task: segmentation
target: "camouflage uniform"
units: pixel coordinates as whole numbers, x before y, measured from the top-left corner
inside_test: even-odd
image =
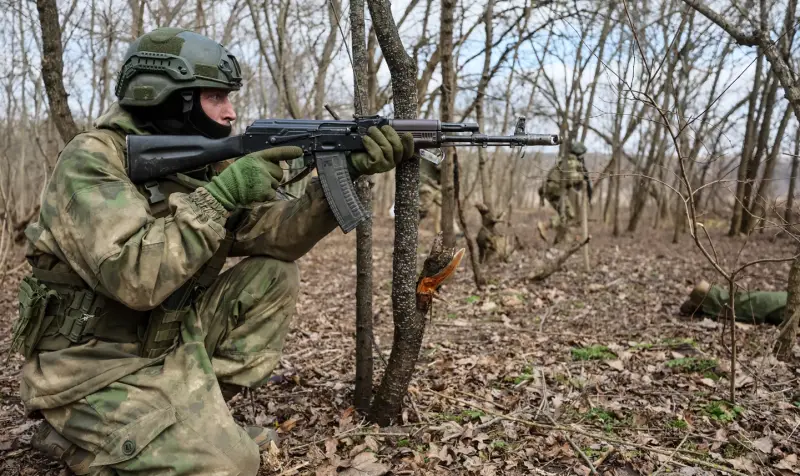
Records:
[[[433,216],[435,221],[435,226],[439,225],[439,216],[441,208],[441,199],[440,170],[436,165],[424,160],[420,162],[420,177],[419,202],[420,220],[424,219],[428,216]]]
[[[560,204],[564,191],[562,187],[566,186],[568,194],[566,198],[566,214],[568,221],[572,221],[576,218],[577,210],[579,205],[573,196],[569,192],[574,189],[579,189],[584,185],[583,166],[578,157],[574,154],[570,153],[567,159],[567,171],[562,178],[562,173],[561,169],[562,165],[560,160],[548,173],[545,184],[539,190],[539,195],[544,198],[554,207],[556,211],[560,211]]]
[[[744,292],[737,292],[734,298],[735,314],[735,321],[751,324],[765,324],[780,325],[784,320],[788,293],[784,291],[771,292],[761,291]],[[726,288],[715,285],[711,285],[704,281],[694,288],[688,300],[681,305],[681,312],[688,315],[697,314],[708,316],[714,319],[724,315],[729,299],[729,293]]]
[[[217,382],[253,388],[263,384],[277,364],[295,307],[298,285],[297,260],[337,226],[318,182],[313,180],[299,199],[254,204],[233,237],[224,227],[228,213],[202,186],[214,172],[208,169],[168,177],[143,186],[134,185],[126,176],[125,135],[148,133],[115,103],[95,124],[95,129],[78,135],[63,149],[43,196],[39,220],[26,230],[29,245],[28,256],[37,276],[60,295],[56,299],[44,288],[31,292],[48,303],[26,337],[22,347],[27,359],[22,369],[21,395],[27,414],[39,412],[66,438],[94,455],[91,471],[100,474],[255,474],[259,465],[258,447],[232,419]],[[180,323],[169,351],[153,358],[141,355],[142,337],[150,313],[160,311],[160,303],[209,262],[225,241],[233,239],[230,256],[250,256],[219,276],[174,320]],[[191,454],[191,458],[175,458],[174,454]]]

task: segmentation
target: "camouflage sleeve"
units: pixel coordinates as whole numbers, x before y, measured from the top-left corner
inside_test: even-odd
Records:
[[[77,136],[64,148],[45,194],[40,218],[53,235],[64,256],[75,271],[93,288],[101,285],[113,297],[129,307],[139,310],[154,308],[197,271],[215,252],[225,235],[224,225],[227,212],[203,187],[190,194],[176,193],[169,197],[170,215],[157,219],[150,215],[149,204],[127,177],[121,155],[113,141],[101,133],[89,132]]]
[[[250,213],[236,233],[236,241],[231,252],[231,256],[264,255],[286,261],[297,260],[310,250],[317,242],[329,234],[337,225],[335,218],[326,201],[319,179],[315,177],[308,185],[303,195],[293,200],[280,200],[259,204]]]

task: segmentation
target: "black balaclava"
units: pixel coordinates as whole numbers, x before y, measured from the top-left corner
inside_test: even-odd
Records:
[[[144,127],[160,134],[189,135],[202,135],[208,138],[219,139],[229,136],[233,126],[220,124],[206,115],[202,108],[200,101],[200,91],[196,89],[179,91],[172,94],[161,104],[155,107],[127,107],[126,109],[142,122]]]

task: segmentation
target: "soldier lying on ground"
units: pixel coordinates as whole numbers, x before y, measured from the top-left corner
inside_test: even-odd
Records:
[[[299,282],[296,261],[338,225],[316,178],[296,201],[275,198],[283,173],[279,162],[303,156],[299,147],[277,147],[240,158],[221,171],[206,168],[137,186],[126,175],[125,140],[129,134],[200,134],[214,139],[229,136],[236,115],[228,95],[242,86],[238,61],[220,44],[187,30],[162,28],[136,39],[127,50],[115,93],[118,99],[89,131],[78,134],[65,146],[43,195],[39,219],[26,230],[29,247],[27,255],[34,272],[20,284],[20,316],[15,325],[12,347],[26,357],[21,376],[21,396],[27,415],[45,418],[32,444],[62,460],[77,474],[178,474],[255,475],[260,465],[260,452],[278,439],[275,431],[258,427],[241,428],[233,419],[225,402],[242,389],[264,385],[278,362],[296,305]],[[351,154],[350,161],[357,176],[390,169],[413,154],[413,138],[388,127],[370,129],[363,143],[369,152]],[[248,257],[220,275],[226,256]],[[228,217],[244,208],[244,218],[234,227]]]
[[[787,299],[787,292],[775,292],[752,291],[748,292],[738,292],[734,298],[735,321],[752,324],[769,324],[778,325],[783,322]],[[715,285],[711,285],[704,279],[693,288],[688,299],[680,307],[681,314],[688,315],[703,315],[714,319],[724,315],[729,298],[729,293],[726,288]]]

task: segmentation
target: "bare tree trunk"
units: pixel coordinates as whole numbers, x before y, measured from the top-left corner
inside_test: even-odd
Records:
[[[68,95],[64,87],[63,78],[63,52],[61,40],[61,31],[56,0],[37,0],[36,2],[40,25],[43,50],[41,62],[42,76],[47,94],[51,115],[63,141],[67,142],[79,132],[68,105]]]
[[[419,211],[418,213],[419,163],[417,158],[400,164],[396,170],[395,229],[392,294],[394,333],[391,355],[380,386],[371,408],[369,419],[383,426],[388,425],[400,415],[402,403],[413,374],[424,334],[425,315],[418,310],[415,288]],[[417,113],[416,65],[404,48],[391,12],[390,0],[367,0],[376,36],[390,71],[395,113],[395,117],[401,119],[415,118]]]
[[[470,234],[463,207],[464,202],[460,196],[460,168],[456,151],[455,150],[453,155],[454,169],[454,188],[458,214],[460,224],[465,236],[467,244],[475,284],[477,289],[481,289],[485,284],[485,279],[483,276],[476,247],[475,239]]]
[[[747,215],[751,219],[746,223],[749,223],[749,228],[744,232],[749,234],[755,227],[758,220],[754,217],[759,217],[766,213],[768,207],[767,203],[773,179],[773,174],[787,126],[792,114],[791,108],[787,108],[779,125],[775,140],[772,148],[767,158],[759,185],[753,200],[753,204],[751,208],[751,214]]]
[[[760,92],[761,78],[761,73],[763,62],[763,57],[760,53],[757,59],[753,89],[750,94],[750,99],[746,124],[744,141],[739,168],[737,174],[736,192],[730,230],[728,234],[731,236],[738,234],[741,225],[743,210],[744,185],[747,172],[748,164],[754,142],[755,118],[755,114],[757,107],[757,98]]]
[[[794,229],[794,219],[795,219],[793,210],[794,204],[794,198],[796,187],[797,175],[800,170],[800,126],[798,126],[796,131],[794,153],[792,160],[791,170],[788,194],[785,213],[785,220],[790,228],[788,229]]]
[[[373,381],[373,317],[372,294],[372,218],[362,222],[357,228],[356,249],[357,259],[356,306],[356,374],[354,394],[354,405],[361,413],[368,413],[372,399]],[[352,53],[354,64],[354,109],[357,115],[364,115],[366,106],[364,94],[366,87],[366,74],[367,68],[364,6],[364,0],[350,0],[350,14],[352,45]],[[372,181],[366,176],[359,179],[357,185],[357,193],[368,215],[372,217]]]
[[[441,59],[442,84],[441,89],[441,120],[447,122],[453,121],[453,110],[456,81],[453,60],[453,19],[456,0],[441,0],[441,26],[439,48]],[[454,246],[455,242],[454,222],[455,208],[454,167],[453,163],[454,151],[450,148],[445,148],[445,156],[441,168],[441,206],[440,225],[445,246]]]
[[[783,359],[788,359],[792,354],[792,350],[797,338],[798,324],[800,321],[800,258],[796,258],[793,262],[790,270],[787,288],[788,294],[786,307],[784,313],[784,318],[774,351],[777,356]]]
[[[484,113],[484,101],[486,90],[490,77],[489,77],[491,65],[493,30],[493,12],[494,0],[487,0],[484,13],[485,39],[484,64],[475,102],[474,101],[476,117],[479,126],[482,130],[485,126]],[[482,201],[489,211],[493,215],[493,209],[490,178],[487,173],[487,153],[485,148],[482,147],[478,149],[478,164],[481,182]]]

